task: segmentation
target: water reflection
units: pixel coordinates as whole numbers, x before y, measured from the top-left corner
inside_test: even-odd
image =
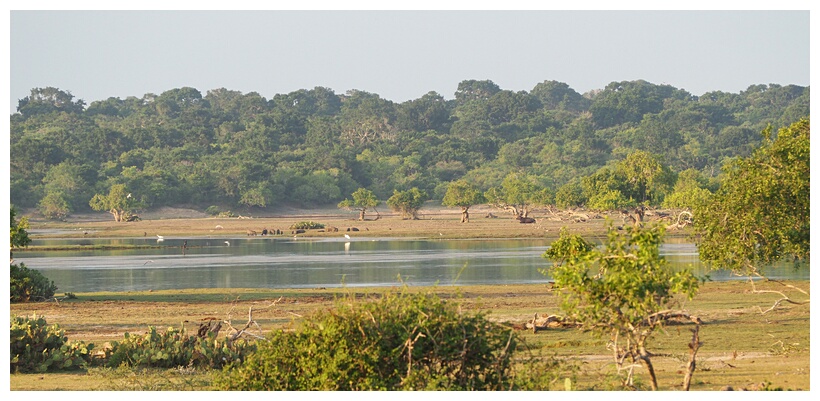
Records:
[[[26,251],[15,253],[16,259],[41,272],[56,283],[62,292],[121,291],[197,288],[298,288],[352,286],[387,286],[400,284],[398,277],[409,285],[454,285],[541,283],[550,281],[537,270],[550,266],[542,256],[550,241],[542,239],[494,240],[423,240],[380,238],[331,238],[319,239],[258,237],[254,238],[166,238],[157,243],[155,238],[55,240],[35,240],[31,245],[52,246],[77,244],[143,247],[111,250]],[[661,252],[675,269],[692,267],[696,274],[702,275],[708,273],[698,260],[697,248],[692,243],[666,243],[661,248]],[[778,268],[778,278],[808,279],[808,267],[800,269]],[[711,278],[717,280],[733,279],[727,272],[709,272]]]

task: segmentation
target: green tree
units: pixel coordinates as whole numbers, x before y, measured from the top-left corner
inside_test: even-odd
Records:
[[[647,203],[651,201],[658,205],[664,194],[669,190],[674,176],[671,172],[668,167],[662,164],[655,155],[645,151],[638,150],[631,153],[623,160],[616,165],[617,174],[621,175],[627,184],[627,191],[626,196],[630,197],[639,203]]]
[[[394,190],[394,194],[388,199],[386,203],[393,210],[401,213],[403,219],[418,219],[417,215],[418,211],[422,206],[424,202],[428,199],[427,193],[414,187],[409,190],[403,191]]]
[[[73,101],[74,96],[69,92],[52,87],[36,88],[32,89],[29,96],[19,100],[17,109],[23,116],[28,117],[40,114],[46,114],[57,111],[64,111],[70,113],[79,113],[83,111],[85,104],[83,100]]]
[[[542,103],[545,108],[550,110],[557,109],[579,112],[585,111],[589,108],[591,101],[580,94],[571,88],[565,83],[554,81],[545,81],[536,85],[529,93],[534,96]]]
[[[674,318],[688,318],[698,323],[698,319],[680,311],[674,312],[669,310],[673,303],[675,294],[682,294],[689,299],[693,298],[698,288],[699,280],[688,270],[673,272],[659,252],[659,247],[663,240],[664,231],[662,226],[647,228],[628,227],[623,235],[610,227],[603,249],[599,249],[578,235],[571,234],[564,228],[558,240],[554,241],[544,255],[553,261],[553,266],[541,273],[548,273],[554,280],[562,300],[561,306],[568,316],[578,322],[583,330],[588,331],[597,337],[608,336],[615,351],[615,361],[620,371],[628,358],[632,363],[642,363],[647,368],[652,389],[657,391],[657,380],[651,360],[651,353],[647,350],[649,340],[653,334],[666,320]],[[629,373],[624,384],[632,385],[631,369],[625,368]]]
[[[113,184],[110,189],[108,195],[96,194],[89,203],[92,209],[96,211],[106,211],[112,214],[116,222],[128,221],[134,212],[144,207],[143,203],[137,200],[131,193],[127,191],[125,184]]]
[[[240,198],[239,203],[250,207],[254,206],[264,208],[267,204],[266,198],[267,198],[266,194],[267,190],[263,184],[246,190],[242,190]]]
[[[51,167],[42,180],[44,189],[46,196],[52,193],[60,193],[69,206],[72,210],[86,201],[91,195],[86,177],[94,176],[96,173],[93,168],[87,165],[79,165],[69,161],[65,161]]]
[[[486,192],[484,196],[489,203],[494,206],[509,211],[516,217],[527,217],[533,205],[546,205],[552,203],[554,196],[546,189],[538,185],[535,181],[535,177],[528,174],[510,173],[503,180],[500,188],[496,187],[492,188]]]
[[[559,208],[566,209],[579,207],[586,203],[586,200],[583,196],[583,192],[579,181],[573,180],[559,187],[555,195],[555,205]]]
[[[502,90],[499,86],[490,80],[464,80],[458,84],[455,96],[457,103],[462,104],[470,101],[483,100],[487,100],[492,96]]]
[[[38,204],[38,208],[44,217],[51,219],[64,219],[72,210],[70,205],[67,200],[65,195],[61,192],[48,192],[44,198],[42,198]]]
[[[449,128],[451,116],[449,107],[446,101],[442,96],[435,92],[429,92],[418,99],[409,101],[400,105],[398,110],[397,123],[400,128],[410,130],[421,132],[429,130],[434,130],[438,132],[447,132]]]
[[[667,85],[656,85],[643,80],[632,81],[612,82],[599,94],[595,97],[589,109],[597,126],[602,127],[609,127],[630,122],[636,123],[640,122],[645,114],[658,113],[663,110],[664,102],[671,99],[689,100],[693,96],[686,91]]]
[[[373,193],[373,192],[365,188],[359,188],[354,192],[352,194],[352,200],[346,198],[338,204],[338,207],[347,210],[357,210],[359,213],[359,220],[364,221],[367,209],[373,208],[374,212],[376,212],[378,220],[378,212],[375,208],[380,204],[380,202]]]
[[[25,247],[29,245],[31,241],[27,231],[29,227],[28,217],[22,216],[18,222],[16,219],[17,212],[12,205],[10,208],[10,249]]]
[[[469,208],[474,205],[483,203],[485,201],[484,196],[481,192],[470,183],[465,180],[458,180],[450,183],[441,203],[445,206],[456,207],[461,207],[462,213],[461,222],[465,223],[469,222]]]
[[[706,188],[707,184],[706,180],[702,177],[699,171],[692,169],[688,169],[679,173],[677,180],[670,194],[665,197],[662,205],[667,208],[694,209],[696,205],[708,202],[711,194],[711,192]]]
[[[587,207],[594,210],[604,211],[633,206],[637,204],[647,205],[654,204],[660,204],[665,194],[669,192],[675,176],[668,167],[660,162],[657,156],[641,150],[636,150],[613,166],[606,166],[601,168],[593,174],[582,178],[581,182],[583,195],[587,200]]]
[[[49,280],[37,270],[29,269],[22,263],[18,264],[11,263],[10,266],[10,302],[27,302],[31,300],[44,300],[52,297],[57,288],[53,281]],[[31,240],[28,234],[29,223],[27,217],[21,217],[19,221],[16,218],[16,211],[12,205],[10,208],[10,258],[13,263],[13,250],[17,248],[29,246]]]
[[[809,261],[810,253],[810,119],[804,119],[780,130],[774,138],[770,129],[763,131],[764,143],[748,157],[738,159],[727,168],[719,189],[708,201],[700,204],[694,210],[695,227],[700,236],[697,242],[701,260],[716,268],[726,269],[751,276],[765,277],[761,269],[782,260]],[[795,303],[809,303],[794,301],[785,296],[775,306],[783,301]]]

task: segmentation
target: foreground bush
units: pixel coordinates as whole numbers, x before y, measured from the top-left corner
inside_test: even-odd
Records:
[[[35,316],[30,317],[12,317],[10,324],[10,366],[11,372],[25,373],[75,369],[87,367],[91,360],[90,352],[93,348],[93,344],[87,344],[80,342],[69,342],[63,331],[56,325],[48,326],[45,318]]]
[[[22,262],[18,265],[14,264],[10,265],[10,302],[14,303],[46,300],[52,298],[57,289],[53,281],[47,279],[43,274],[36,270],[28,269]]]
[[[209,333],[204,338],[193,335],[187,335],[185,328],[177,329],[170,327],[163,333],[158,332],[155,327],[149,327],[149,332],[142,336],[126,333],[122,342],[113,341],[105,353],[106,366],[115,368],[120,366],[165,368],[190,367],[220,368],[225,364],[241,360],[252,348],[250,344],[241,340],[230,343],[224,339],[218,339],[216,333]]]
[[[296,331],[274,331],[269,334],[266,341],[258,343],[257,351],[248,356],[244,363],[227,366],[215,382],[215,387],[227,390],[474,390],[545,389],[556,379],[550,375],[552,365],[544,363],[534,370],[530,364],[529,373],[538,372],[541,377],[516,378],[512,356],[520,342],[512,330],[491,322],[481,315],[462,314],[457,305],[445,301],[432,294],[408,294],[403,292],[388,294],[378,301],[358,301],[347,298],[338,303],[334,310],[316,314]]]

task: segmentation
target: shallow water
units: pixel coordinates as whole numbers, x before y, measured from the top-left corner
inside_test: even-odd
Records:
[[[15,260],[40,271],[57,284],[60,292],[124,291],[196,288],[303,288],[348,286],[433,285],[459,285],[545,283],[551,279],[538,271],[550,267],[550,262],[542,256],[550,241],[543,239],[487,240],[429,240],[386,238],[332,238],[310,239],[306,238],[240,237],[236,238],[167,238],[159,242],[154,238],[45,240],[34,240],[32,245],[50,246],[82,244],[91,245],[152,245],[156,248],[74,251],[23,251],[15,253]],[[727,272],[707,272],[698,259],[697,247],[690,243],[668,243],[661,246],[661,253],[675,269],[691,268],[699,275],[709,274],[712,280],[733,279]],[[778,278],[809,279],[808,266],[797,269],[781,267],[775,270]]]

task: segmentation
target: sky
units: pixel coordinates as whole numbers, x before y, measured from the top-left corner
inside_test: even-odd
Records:
[[[745,11],[659,11],[467,10],[445,11],[414,10],[406,11],[297,11],[279,10],[257,11],[220,10],[212,11],[120,11],[46,10],[20,11],[10,8],[9,111],[14,114],[19,100],[29,95],[32,88],[56,87],[90,103],[111,97],[124,98],[192,86],[205,95],[209,89],[226,88],[244,93],[256,92],[269,99],[276,94],[323,86],[340,95],[352,89],[374,93],[397,103],[418,98],[432,90],[451,100],[461,80],[491,80],[504,90],[529,91],[543,80],[562,81],[580,93],[603,88],[611,82],[643,79],[655,84],[668,84],[696,95],[715,90],[737,93],[754,84],[810,85],[810,27],[808,3],[797,2],[806,5],[805,10]]]

